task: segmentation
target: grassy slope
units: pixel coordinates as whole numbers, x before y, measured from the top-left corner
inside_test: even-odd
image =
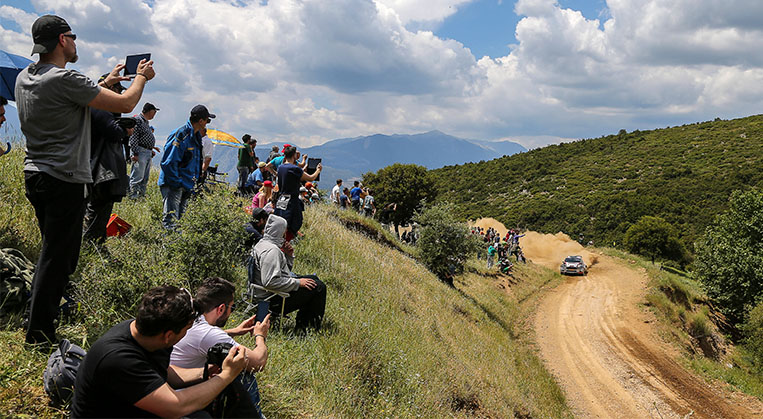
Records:
[[[763,400],[763,378],[755,371],[743,346],[726,346],[727,351],[717,361],[704,355],[698,343],[697,336],[716,334],[720,333],[716,324],[719,314],[714,311],[700,284],[689,277],[664,270],[642,258],[615,249],[604,249],[607,255],[634,262],[626,265],[636,269],[644,268],[650,280],[645,304],[658,316],[661,334],[664,339],[672,344],[681,353],[683,364],[690,369],[711,380],[719,380],[732,386],[735,390],[749,394]]]
[[[547,233],[562,231],[575,236],[582,234],[602,244],[621,243],[626,229],[643,215],[661,216],[676,227],[689,248],[715,215],[727,209],[728,199],[733,190],[763,185],[763,114],[729,121],[713,121],[657,130],[629,133],[550,146],[511,156],[485,162],[446,167],[432,171],[438,183],[439,199],[455,202],[464,218],[494,217],[508,226],[519,226]]]
[[[496,285],[504,279],[482,276],[476,266],[456,281],[456,290],[445,286],[408,255],[410,248],[393,249],[345,227],[333,209],[315,207],[306,212],[305,238],[298,246],[297,273],[316,273],[327,283],[329,295],[325,328],[319,333],[297,338],[290,333],[291,320],[269,336],[270,358],[266,370],[259,377],[267,417],[326,416],[353,417],[531,416],[536,417],[569,417],[562,394],[529,345],[522,323],[532,305],[527,304],[553,277],[547,272],[523,266],[517,276],[521,281],[508,292]],[[134,230],[126,239],[109,239],[107,246],[111,256],[85,251],[73,282],[82,307],[80,313],[59,329],[59,333],[86,347],[119,319],[129,318],[139,294],[152,285],[165,282],[192,286],[200,272],[223,272],[241,287],[246,279],[241,258],[218,255],[226,264],[212,267],[197,263],[195,255],[215,252],[214,247],[198,251],[196,246],[231,235],[243,218],[237,209],[241,202],[220,193],[191,206],[183,236],[165,237],[158,226],[160,201],[153,187],[148,199],[138,203],[124,202],[115,210],[134,225]],[[63,412],[47,407],[40,380],[47,356],[24,348],[23,335],[17,320],[6,322],[0,334],[0,353],[4,360],[0,369],[0,411],[9,415],[60,416]],[[0,158],[0,227],[0,247],[17,246],[35,258],[39,240],[32,211],[22,193],[21,158],[18,154]],[[252,345],[251,338],[244,338],[241,343]],[[371,228],[379,228],[375,222],[365,223]]]

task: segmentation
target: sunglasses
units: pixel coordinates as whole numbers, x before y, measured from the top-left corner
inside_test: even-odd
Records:
[[[75,34],[63,34],[63,36],[70,38],[74,41],[77,39],[77,35]]]
[[[234,302],[230,304],[231,305],[227,307],[230,307],[230,311],[233,312],[235,311],[237,305],[235,301]]]

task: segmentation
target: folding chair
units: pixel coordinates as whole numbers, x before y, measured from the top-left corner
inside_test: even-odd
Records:
[[[251,307],[256,307],[256,304],[253,304],[250,302],[255,300],[256,291],[272,293],[269,297],[265,298],[264,301],[267,301],[271,299],[276,296],[280,296],[282,299],[279,328],[283,329],[282,328],[282,319],[284,318],[285,310],[285,301],[289,296],[289,292],[268,289],[266,288],[251,282],[249,282],[247,288],[245,296],[248,305],[247,310]]]

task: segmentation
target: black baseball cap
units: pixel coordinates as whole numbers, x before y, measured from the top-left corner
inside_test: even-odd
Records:
[[[53,15],[45,15],[38,18],[32,25],[32,32],[33,40],[35,44],[31,54],[40,53],[49,53],[54,50],[58,42],[59,35],[72,30],[69,24],[61,17]]]
[[[197,116],[201,118],[202,119],[213,119],[217,116],[214,114],[209,113],[208,109],[203,105],[197,105],[192,108],[191,113],[191,117]]]
[[[142,113],[146,113],[153,110],[159,111],[160,109],[155,106],[154,104],[148,102],[144,104],[143,108]]]

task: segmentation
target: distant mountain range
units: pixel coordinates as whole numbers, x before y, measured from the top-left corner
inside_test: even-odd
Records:
[[[374,172],[393,163],[413,163],[432,169],[474,162],[486,161],[527,151],[522,145],[511,141],[491,141],[463,139],[436,130],[424,133],[411,135],[385,135],[379,134],[349,138],[336,139],[317,146],[303,148],[293,142],[303,154],[322,159],[323,169],[321,176],[321,188],[328,188],[339,178],[348,181],[359,179],[365,172]],[[228,173],[228,182],[235,182],[238,176],[236,171],[238,149],[225,146],[217,146],[213,158],[213,165],[217,164],[219,172]],[[8,105],[5,110],[8,121],[0,130],[0,140],[11,141],[21,138],[16,109]],[[260,143],[256,148],[256,155],[265,160],[274,144],[282,149],[283,143]],[[155,166],[159,165],[161,154],[157,154],[153,162]],[[157,138],[157,146],[163,147],[165,138]]]
[[[363,173],[376,171],[394,163],[413,163],[433,169],[451,165],[490,160],[504,156],[527,151],[522,145],[509,141],[496,142],[464,139],[452,136],[436,130],[424,133],[411,135],[377,135],[338,139],[316,146],[302,148],[295,144],[302,153],[312,157],[322,159],[323,169],[321,176],[322,188],[325,188],[339,178],[349,181],[360,178]],[[229,181],[236,181],[237,149],[223,146],[217,146],[212,164],[218,164],[219,170],[229,174]],[[267,157],[274,143],[258,144],[255,151],[258,156],[263,159]],[[284,144],[278,143],[279,148]]]

